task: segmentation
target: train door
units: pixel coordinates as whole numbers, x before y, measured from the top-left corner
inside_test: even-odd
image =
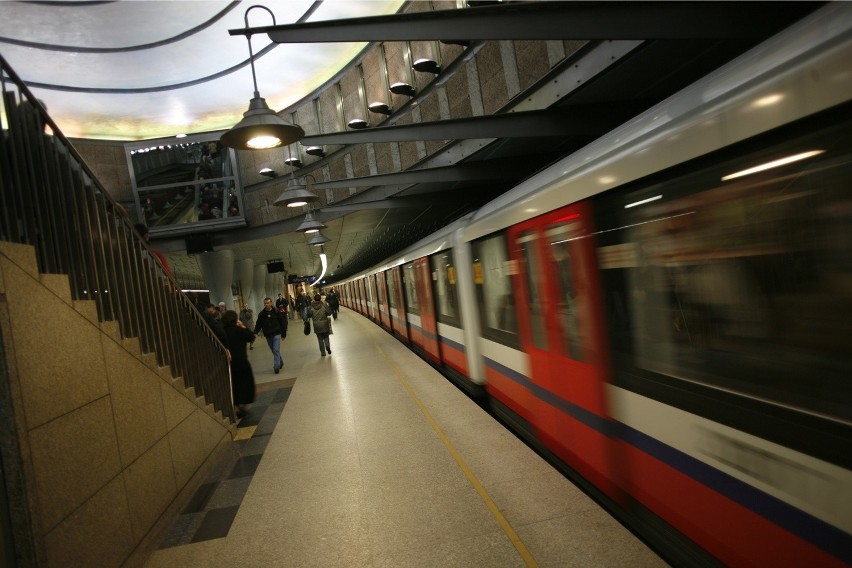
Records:
[[[353,309],[363,314],[362,298],[363,296],[361,278],[352,282],[353,294]]]
[[[379,300],[377,278],[376,274],[370,274],[366,280],[367,294],[365,315],[368,315],[373,321],[378,322],[380,321],[378,304]]]
[[[518,311],[520,338],[523,350],[531,356],[531,381],[546,394],[538,397],[535,424],[546,444],[568,463],[613,496],[609,420],[605,402],[606,362],[597,278],[596,250],[585,204],[580,203],[520,224],[509,231],[513,251],[519,264],[521,293],[529,300],[528,309]]]
[[[363,316],[370,317],[371,313],[370,312],[375,294],[374,289],[370,287],[371,281],[371,277],[364,277],[359,280],[360,299],[359,306],[359,310]]]
[[[359,280],[359,285],[361,288],[361,313],[366,316],[375,318],[375,315],[371,311],[375,309],[376,295],[375,276],[368,276]]]
[[[405,343],[409,343],[409,335],[406,314],[406,307],[404,299],[401,267],[395,267],[388,270],[387,274],[388,292],[388,306],[392,329],[394,334]]]
[[[416,295],[418,299],[418,308],[420,319],[420,331],[422,335],[422,346],[429,359],[437,363],[441,362],[441,356],[438,338],[437,321],[432,285],[432,281],[429,258],[419,258],[412,263],[411,279],[413,278]]]
[[[378,320],[381,326],[392,333],[392,329],[388,304],[387,282],[385,272],[381,272],[377,274],[376,280],[377,284],[378,310]]]

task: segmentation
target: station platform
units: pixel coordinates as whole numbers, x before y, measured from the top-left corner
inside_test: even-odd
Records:
[[[239,426],[238,437],[149,558],[145,567],[437,567],[539,567],[602,566],[660,567],[668,565],[585,494],[413,352],[365,317],[342,307],[331,337],[332,354],[321,358],[315,335],[304,336],[300,320],[291,320],[288,336],[282,343],[283,371],[273,374],[271,354],[262,336],[249,353],[258,386],[257,400]]]

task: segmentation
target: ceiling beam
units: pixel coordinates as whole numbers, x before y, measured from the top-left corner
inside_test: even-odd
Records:
[[[306,136],[299,141],[304,146],[408,141],[530,137],[599,135],[607,121],[615,125],[646,108],[648,103],[634,101],[629,103],[617,103],[578,105],[545,110],[516,112],[466,118],[371,128]]]
[[[331,205],[318,209],[324,214],[350,211],[358,211],[368,209],[392,209],[408,207],[430,207],[435,205],[434,198],[425,199],[405,198],[389,198],[386,199],[349,204]]]
[[[343,179],[312,184],[312,188],[323,189],[343,188],[360,186],[365,187],[384,185],[406,185],[418,183],[436,183],[466,181],[501,180],[525,175],[531,167],[520,158],[514,163],[505,160],[484,161],[458,164],[451,166],[405,171],[401,172]]]
[[[512,2],[490,6],[420,12],[228,30],[231,35],[267,34],[274,43],[362,42],[434,40],[453,41],[492,40],[611,39],[740,39],[760,37],[777,30],[778,18],[794,20],[819,6],[817,2],[571,2]]]

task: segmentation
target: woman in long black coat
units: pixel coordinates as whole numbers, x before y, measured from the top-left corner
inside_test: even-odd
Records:
[[[237,417],[242,419],[246,414],[245,406],[253,402],[255,397],[255,384],[252,367],[247,358],[247,345],[255,339],[254,333],[250,330],[245,328],[244,324],[239,320],[236,311],[228,310],[223,315],[221,319],[227,339],[226,346],[229,350],[231,355],[230,363],[233,398]]]

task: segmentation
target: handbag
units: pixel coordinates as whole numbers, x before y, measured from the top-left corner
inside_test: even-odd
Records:
[[[311,329],[310,320],[306,319],[304,322],[304,333],[305,335],[309,335],[311,333]]]

